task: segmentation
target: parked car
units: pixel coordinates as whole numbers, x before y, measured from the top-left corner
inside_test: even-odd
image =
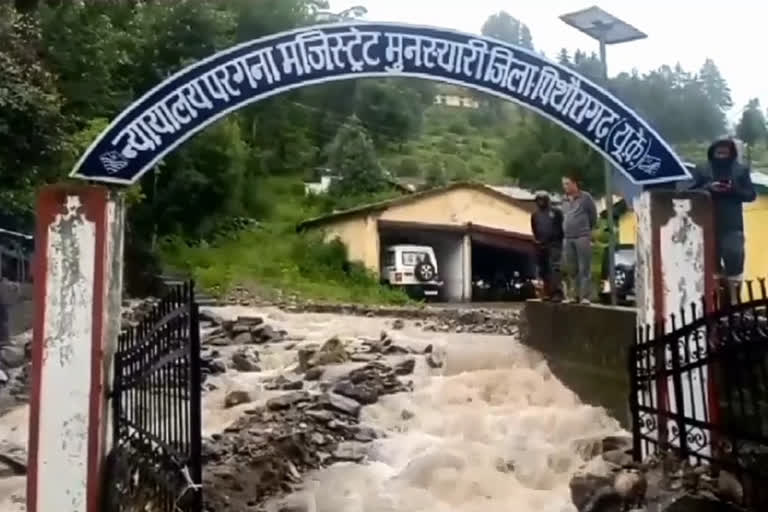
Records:
[[[636,261],[635,246],[632,244],[620,244],[616,246],[614,259],[615,277],[615,283],[617,299],[620,304],[633,304],[635,300],[635,267]],[[604,250],[602,258],[600,301],[609,305],[610,301],[609,273],[608,268],[609,251],[607,246]]]
[[[390,246],[385,249],[381,273],[383,282],[389,286],[402,288],[410,296],[414,298],[437,298],[443,283],[439,276],[437,259],[433,248],[425,245],[407,245],[403,244]]]

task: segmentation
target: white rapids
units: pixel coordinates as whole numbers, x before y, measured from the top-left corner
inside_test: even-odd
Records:
[[[306,475],[304,489],[288,499],[308,512],[486,512],[515,510],[521,512],[571,512],[576,510],[570,502],[569,480],[585,462],[578,450],[585,440],[624,433],[616,420],[610,418],[603,409],[585,405],[551,373],[545,360],[510,337],[467,334],[444,334],[425,332],[408,322],[404,330],[390,331],[391,320],[323,315],[290,315],[272,312],[266,321],[316,343],[330,336],[375,338],[385,328],[398,344],[420,349],[432,342],[446,363],[442,369],[432,370],[420,361],[413,376],[415,392],[382,397],[379,402],[363,409],[360,421],[385,432],[387,436],[374,442],[368,460],[362,464],[342,463]]]
[[[276,310],[233,307],[214,310],[224,317],[259,314],[272,326],[288,331],[290,339],[285,343],[257,347],[260,353],[262,372],[242,373],[231,372],[211,378],[218,388],[203,395],[204,435],[222,431],[254,403],[227,409],[223,408],[224,394],[235,386],[253,390],[256,403],[264,401],[277,392],[263,391],[264,380],[296,367],[296,349],[305,343],[321,343],[335,334],[345,340],[378,338],[381,331],[386,330],[397,344],[421,350],[430,343],[445,365],[437,370],[429,368],[419,357],[413,378],[414,392],[382,397],[379,402],[363,409],[361,421],[387,434],[373,443],[367,460],[360,464],[342,463],[306,475],[302,489],[287,499],[300,507],[287,509],[320,512],[576,512],[570,501],[569,480],[586,461],[578,454],[585,441],[623,433],[618,423],[602,409],[585,405],[550,372],[547,362],[509,336],[427,333],[408,320],[403,330],[391,330],[392,319],[347,317],[327,314],[289,314]],[[27,407],[22,407],[0,418],[0,436],[7,442],[23,447],[26,443]],[[0,479],[0,512],[23,512],[24,477]],[[349,370],[347,365],[326,370],[326,376],[333,376]],[[286,504],[284,499],[269,505],[276,511]],[[235,347],[225,347],[220,350],[224,356]]]

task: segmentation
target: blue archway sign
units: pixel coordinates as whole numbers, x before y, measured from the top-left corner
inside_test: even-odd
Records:
[[[461,85],[514,101],[552,120],[589,143],[635,184],[653,184],[689,178],[688,171],[666,142],[640,117],[611,94],[571,70],[548,60],[526,49],[492,39],[443,29],[397,24],[355,22],[314,26],[272,35],[232,47],[186,68],[167,79],[124,110],[86,151],[72,172],[72,176],[89,180],[121,184],[133,184],[164,156],[197,132],[226,114],[246,105],[295,88],[339,80],[369,77],[416,77]]]

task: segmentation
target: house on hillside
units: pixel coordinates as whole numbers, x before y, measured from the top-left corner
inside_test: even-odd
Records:
[[[390,200],[370,204],[301,222],[297,230],[323,230],[327,240],[339,239],[346,245],[350,260],[359,262],[378,274],[387,246],[399,244],[430,245],[435,251],[441,276],[445,284],[442,292],[444,300],[459,301],[471,300],[473,280],[481,275],[518,271],[523,276],[533,276],[535,270],[533,260],[534,245],[530,225],[530,215],[536,207],[532,197],[517,198],[489,186],[465,183],[456,183],[447,186],[414,193]]]
[[[434,100],[434,104],[439,105],[461,108],[478,109],[480,105],[479,101],[471,94],[469,90],[459,87],[447,84],[441,84],[437,89]]]
[[[332,169],[324,168],[312,169],[309,178],[304,181],[305,195],[320,195],[327,194],[333,182],[341,179],[341,177],[333,173]],[[385,170],[385,180],[387,184],[397,191],[403,193],[409,193],[415,190],[411,187],[402,183],[391,175],[392,174]]]
[[[768,175],[758,172],[752,172],[751,176],[758,195],[756,201],[744,204],[744,215],[746,246],[745,244],[746,259],[744,279],[752,280],[768,276],[768,238],[766,228],[768,224]],[[635,244],[636,219],[634,212],[628,209],[626,204],[620,204],[624,211],[619,215],[618,219],[619,244]]]

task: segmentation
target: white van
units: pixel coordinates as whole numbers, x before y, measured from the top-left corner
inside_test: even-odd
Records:
[[[402,245],[387,246],[384,252],[381,270],[382,281],[390,286],[403,288],[409,296],[416,298],[436,298],[443,283],[439,278],[437,258],[432,247],[421,245]]]

